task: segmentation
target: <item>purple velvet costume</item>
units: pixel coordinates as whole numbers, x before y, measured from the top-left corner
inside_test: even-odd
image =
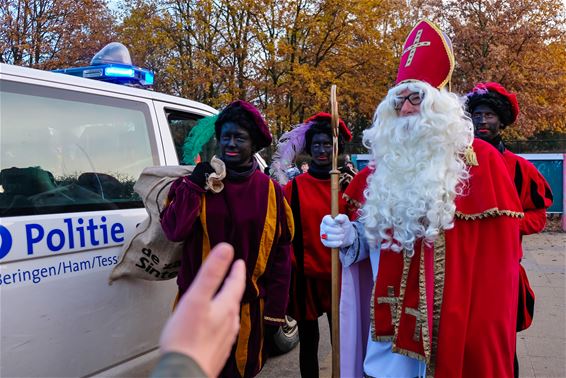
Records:
[[[241,308],[241,329],[231,354],[220,376],[225,377],[254,377],[261,369],[265,361],[265,349],[263,345],[263,324],[282,325],[288,300],[290,276],[290,247],[293,234],[293,222],[290,209],[278,184],[255,168],[245,174],[236,174],[229,170],[222,192],[216,194],[202,189],[185,177],[176,180],[169,191],[169,204],[162,213],[161,223],[166,236],[173,241],[184,241],[184,252],[177,282],[181,295],[189,287],[211,248],[220,242],[228,242],[234,246],[235,258],[242,258],[246,263],[247,272],[246,287]]]

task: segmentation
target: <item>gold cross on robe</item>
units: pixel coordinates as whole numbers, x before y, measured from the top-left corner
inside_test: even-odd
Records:
[[[425,325],[426,317],[416,309],[410,308],[406,307],[404,312],[408,315],[415,316],[416,320],[415,329],[413,337],[413,340],[417,342],[420,340],[420,334],[423,326]]]
[[[399,303],[399,298],[395,296],[394,287],[392,286],[388,286],[387,289],[388,296],[386,297],[378,297],[377,299],[377,303],[380,304],[389,304],[390,308],[391,316],[391,325],[395,325],[396,321],[397,307]]]

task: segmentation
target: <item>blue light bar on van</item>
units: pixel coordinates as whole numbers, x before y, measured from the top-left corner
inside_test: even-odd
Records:
[[[147,71],[145,75],[145,81],[147,84],[148,85],[153,85],[154,81],[154,75],[151,71]]]
[[[134,66],[113,63],[111,64],[98,65],[83,67],[77,67],[55,70],[52,72],[62,73],[80,77],[94,79],[118,84],[134,86],[140,86],[144,88],[150,88],[154,82],[154,74],[149,70]]]
[[[110,77],[134,77],[135,73],[134,69],[130,68],[116,67],[112,66],[104,69],[104,72],[105,76]]]

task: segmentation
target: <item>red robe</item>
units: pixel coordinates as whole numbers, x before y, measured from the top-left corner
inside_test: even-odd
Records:
[[[474,147],[479,165],[470,168],[471,177],[466,195],[456,199],[457,210],[454,228],[446,232],[446,249],[444,290],[440,315],[436,359],[432,361],[436,366],[435,377],[513,377],[513,363],[516,339],[515,335],[520,253],[519,226],[522,209],[512,183],[504,168],[498,151],[486,142],[476,139]]]
[[[553,197],[550,187],[545,179],[532,163],[525,159],[505,149],[502,155],[506,164],[509,173],[519,196],[524,215],[520,223],[520,230],[521,240],[523,235],[527,235],[541,232],[544,228],[546,221],[546,209],[552,205]],[[524,267],[520,265],[519,294],[517,332],[527,328],[531,325],[534,313],[534,308],[535,294],[531,287]]]
[[[519,200],[514,190],[502,190],[513,186],[500,155],[491,145],[477,139],[473,145],[479,165],[470,167],[471,176],[464,195],[456,199],[455,226],[435,243],[435,248],[417,243],[413,258],[404,260],[404,255],[382,249],[377,281],[372,296],[372,339],[377,340],[392,340],[393,351],[427,361],[428,374],[438,377],[499,377],[512,376],[515,345],[515,334],[520,246],[519,241],[519,219],[522,215]],[[361,171],[344,194],[352,201],[363,202],[362,186],[355,181],[365,179]]]
[[[285,196],[291,207],[297,232],[293,241],[292,264],[292,276],[290,294],[289,315],[298,320],[314,320],[324,313],[330,313],[331,309],[331,250],[323,245],[320,240],[320,225],[322,218],[331,212],[331,201],[330,178],[322,179],[314,177],[309,173],[298,175],[284,187]],[[340,198],[339,209],[342,214],[345,210],[345,202]]]

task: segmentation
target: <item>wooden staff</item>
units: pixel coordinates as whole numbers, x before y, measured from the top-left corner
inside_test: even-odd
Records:
[[[340,378],[340,334],[339,329],[340,325],[339,316],[340,288],[341,268],[339,258],[339,248],[331,248],[332,274],[332,307],[331,311],[332,321],[332,378]],[[336,95],[336,85],[332,85],[330,97],[331,107],[331,121],[333,136],[332,169],[330,172],[331,180],[331,213],[332,217],[336,217],[339,213],[339,177],[340,173],[338,169],[338,156],[339,152],[338,143],[339,124],[338,105]]]

